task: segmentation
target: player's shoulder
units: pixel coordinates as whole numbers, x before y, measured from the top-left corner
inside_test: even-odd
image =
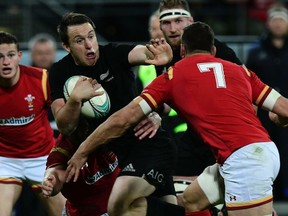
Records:
[[[225,42],[222,42],[215,38],[214,40],[214,44],[216,48],[216,57],[233,62],[239,65],[243,64],[242,63],[240,59],[237,56],[233,49],[228,46]]]
[[[57,77],[61,76],[65,71],[69,71],[72,70],[73,66],[75,65],[74,60],[71,54],[67,54],[67,55],[63,57],[63,58],[52,64],[52,65],[49,71],[49,76],[52,77],[56,76]]]
[[[56,62],[54,63],[53,63],[52,67],[56,67],[54,66],[58,67],[62,66],[64,67],[69,65],[74,64],[74,60],[71,54],[68,54]]]
[[[43,77],[43,75],[46,76],[47,72],[47,70],[46,69],[30,66],[23,65],[19,65],[20,69],[21,76],[28,76],[40,79],[44,78]]]

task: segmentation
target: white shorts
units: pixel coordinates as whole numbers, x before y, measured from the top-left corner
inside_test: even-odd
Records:
[[[272,201],[273,197],[272,192],[272,188],[273,182],[277,176],[280,168],[279,153],[276,146],[273,142],[264,142],[260,143],[254,143],[241,148],[232,153],[226,160],[223,165],[218,168],[224,180],[225,190],[225,201],[228,210],[232,210],[255,207],[266,203]]]
[[[23,180],[30,182],[33,188],[33,184],[36,188],[38,186],[37,185],[41,184],[43,180],[46,167],[47,156],[44,156],[36,158],[20,158],[22,159],[14,158],[0,157],[0,182],[20,184],[21,185]],[[11,180],[11,179],[15,179],[16,180]]]

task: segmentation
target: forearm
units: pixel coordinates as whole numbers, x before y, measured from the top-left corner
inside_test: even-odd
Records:
[[[147,64],[160,65],[164,65],[168,63],[172,59],[173,55],[172,50],[169,44],[163,38],[161,39],[152,39],[149,44],[145,46],[141,45],[137,45],[133,50],[131,50],[128,56],[128,60],[130,64]]]
[[[80,114],[82,103],[80,102],[76,102],[70,99],[68,99],[68,100],[64,106],[57,112],[55,120],[57,124],[58,129],[60,132],[61,133],[65,135],[70,135],[74,132],[77,127],[79,122]]]
[[[105,123],[104,123],[100,125],[97,129],[95,129],[93,133],[89,135],[86,139],[79,147],[77,151],[77,153],[81,154],[81,155],[86,157],[100,146],[108,143],[122,136],[129,127],[129,125],[125,125],[121,123],[123,121],[119,120],[119,118],[121,116],[113,114]]]
[[[131,50],[128,56],[129,63],[133,65],[145,65],[147,60],[153,58],[153,54],[143,45],[136,45],[133,50]]]
[[[273,105],[272,113],[269,113],[269,116],[271,120],[272,121],[277,125],[283,127],[287,127],[288,125],[288,99],[282,96],[280,96],[277,100],[274,106]]]
[[[122,136],[126,131],[145,117],[145,115],[139,105],[133,101],[125,107],[113,114],[107,120],[94,130],[94,132],[88,136],[86,140],[80,145],[76,153],[86,157],[92,152],[97,149],[101,145],[106,144]]]

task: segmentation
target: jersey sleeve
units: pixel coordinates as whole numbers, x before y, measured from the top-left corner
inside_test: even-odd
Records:
[[[60,98],[64,98],[63,90],[63,86],[65,82],[65,80],[63,84],[63,76],[64,70],[61,69],[61,63],[59,63],[63,61],[62,59],[61,61],[54,63],[50,69],[48,79],[51,90],[51,100],[53,101],[56,99]]]
[[[123,67],[130,68],[131,66],[128,60],[128,56],[130,52],[135,46],[136,45],[122,44],[110,43],[106,45],[105,49],[103,49],[104,54],[109,62],[109,64],[113,66],[114,65],[118,67]],[[115,62],[117,62],[117,65],[115,65]],[[120,69],[119,71],[121,71]]]
[[[170,87],[172,83],[173,75],[173,69],[171,66],[168,71],[166,73],[162,74],[152,81],[142,92],[140,96],[146,101],[152,110],[156,110],[156,111],[162,108],[163,103],[168,102],[171,96],[171,89]]]
[[[252,71],[245,68],[247,72],[250,77],[251,84],[252,90],[252,95],[253,103],[256,105],[260,107],[262,107],[263,104],[265,100],[268,96],[272,90],[272,88],[261,81],[257,75]]]
[[[55,146],[52,149],[47,159],[46,167],[48,168],[51,167],[58,165],[62,165],[66,167],[67,165],[68,160],[70,159],[75,151],[75,148],[72,143],[61,135],[58,136]]]

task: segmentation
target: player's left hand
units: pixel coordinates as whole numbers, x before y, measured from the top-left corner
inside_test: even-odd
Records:
[[[171,46],[168,44],[164,38],[158,39],[158,38],[156,39],[151,39],[150,44],[146,44],[147,49],[152,53],[152,56],[148,57],[150,58],[146,60],[145,63],[149,64],[153,64],[157,66],[162,65],[164,65],[168,63],[172,60],[173,54]]]
[[[86,161],[87,161],[88,157],[82,155],[78,152],[79,148],[74,154],[72,157],[68,162],[68,167],[67,167],[65,176],[66,182],[67,183],[71,181],[73,178],[73,182],[76,182],[78,178],[80,173],[80,169],[82,168]]]
[[[140,140],[144,138],[149,135],[149,138],[151,138],[154,136],[161,125],[161,120],[162,120],[158,113],[154,112],[152,112],[144,119],[139,123],[138,123],[134,129],[135,133],[135,136],[139,138]]]
[[[43,194],[44,198],[50,198],[48,197],[52,196],[55,183],[56,182],[55,177],[54,175],[50,175],[46,177],[45,177],[42,183],[41,187],[42,191],[42,196]]]

